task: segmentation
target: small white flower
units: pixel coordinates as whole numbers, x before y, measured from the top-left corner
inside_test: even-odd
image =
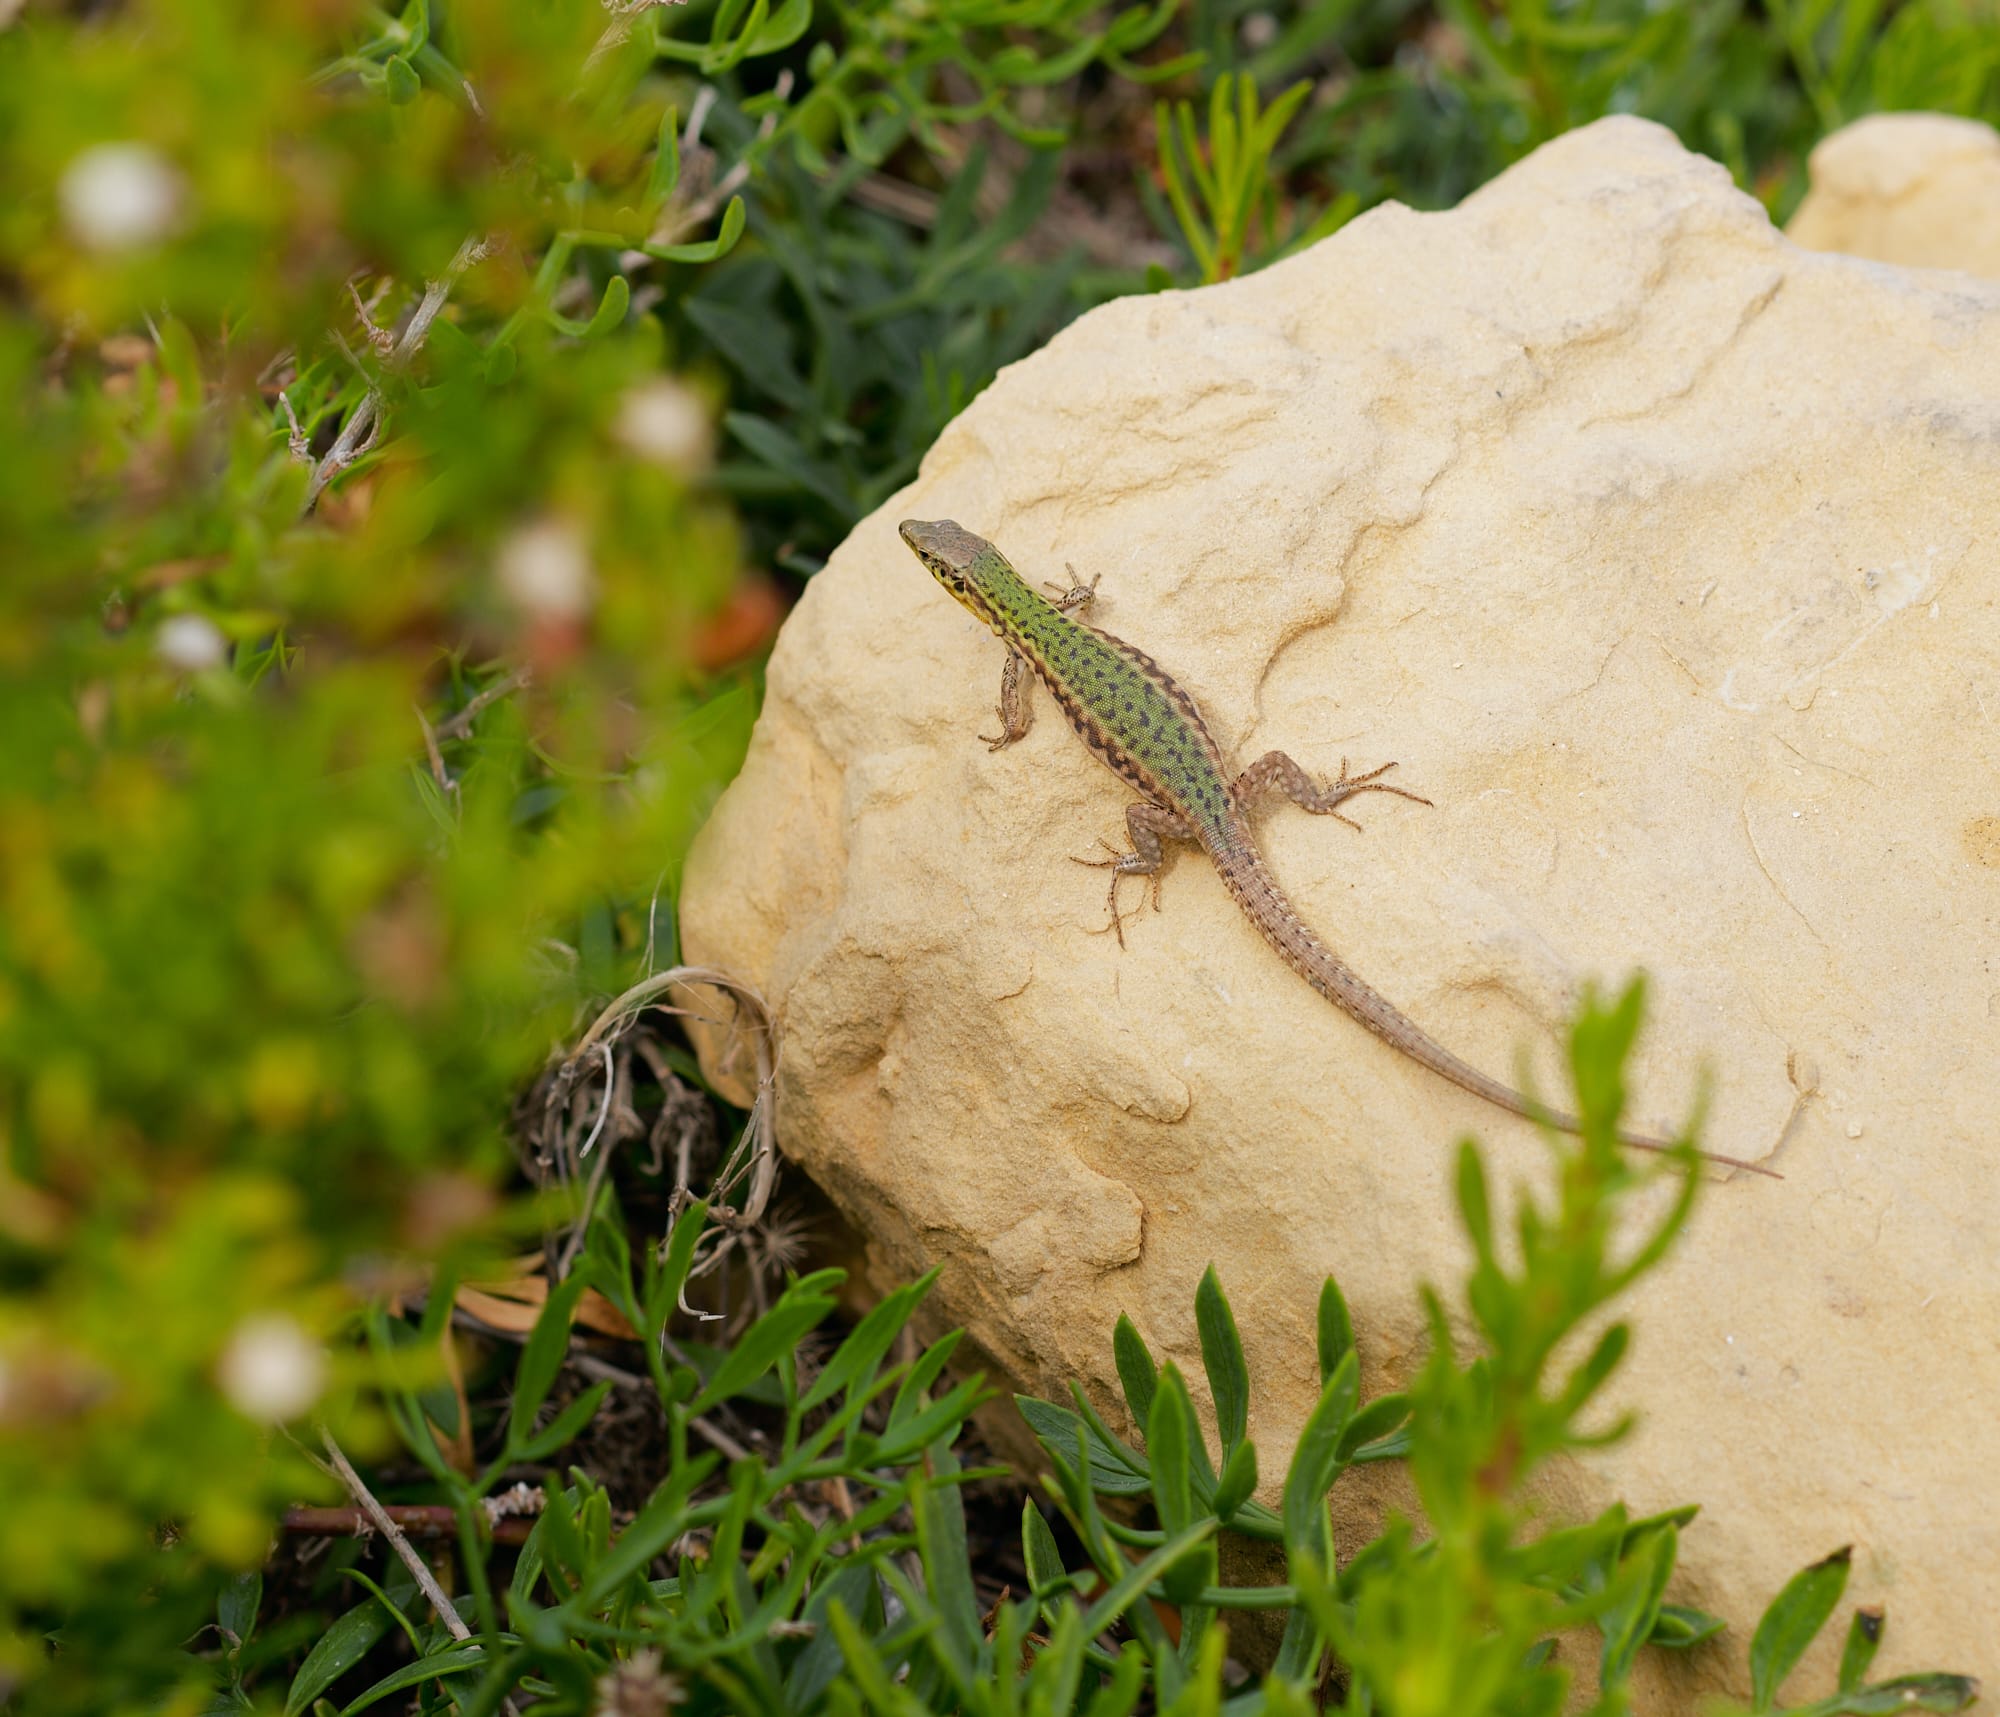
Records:
[[[60,182],[59,197],[65,221],[76,241],[93,250],[112,251],[145,245],[164,236],[174,224],[182,199],[182,181],[172,167],[151,147],[135,143],[104,143],[85,150],[70,163]]]
[[[662,378],[633,388],[624,395],[615,426],[615,435],[630,451],[647,461],[672,470],[692,473],[706,468],[712,456],[712,427],[708,408],[696,393],[677,381]]]
[[[587,547],[580,532],[568,522],[550,519],[517,529],[501,546],[496,570],[501,587],[518,606],[539,618],[576,619],[587,613],[592,599],[593,580]]]
[[[155,652],[170,665],[188,672],[196,672],[220,666],[227,657],[227,641],[213,622],[198,614],[180,614],[168,618],[159,626],[155,638]]]
[[[282,1314],[257,1314],[243,1320],[235,1329],[218,1363],[218,1379],[224,1393],[241,1414],[258,1422],[276,1424],[298,1419],[317,1402],[325,1386],[327,1365],[325,1351],[295,1320]]]

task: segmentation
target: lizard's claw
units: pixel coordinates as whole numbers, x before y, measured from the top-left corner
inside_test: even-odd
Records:
[[[1351,776],[1348,771],[1348,760],[1343,756],[1339,778],[1324,790],[1336,802],[1364,791],[1379,791],[1389,793],[1428,806],[1434,803],[1420,794],[1381,781],[1380,777],[1399,765],[1393,759],[1362,775]]]

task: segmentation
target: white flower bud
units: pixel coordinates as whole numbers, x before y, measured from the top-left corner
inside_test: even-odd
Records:
[[[198,614],[179,614],[166,619],[159,627],[155,636],[155,652],[169,664],[184,671],[195,672],[220,666],[227,657],[227,641],[213,622]]]
[[[70,232],[79,243],[92,250],[115,251],[144,245],[163,237],[174,225],[182,200],[182,181],[172,167],[151,147],[135,143],[105,143],[85,150],[70,163],[59,184],[59,201]]]
[[[218,1380],[226,1397],[244,1416],[261,1423],[277,1424],[297,1419],[313,1407],[325,1388],[327,1365],[324,1349],[293,1319],[282,1314],[256,1314],[238,1324],[218,1364]]]
[[[675,380],[665,378],[634,387],[624,395],[615,425],[615,435],[634,455],[665,468],[691,474],[706,468],[712,456],[712,424],[707,406],[694,391]]]
[[[521,608],[537,618],[579,619],[589,611],[593,592],[593,580],[587,547],[580,532],[568,522],[550,519],[517,529],[501,546],[496,571],[502,589]]]

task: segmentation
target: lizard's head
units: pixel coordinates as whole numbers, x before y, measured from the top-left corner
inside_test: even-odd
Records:
[[[951,520],[904,520],[898,527],[903,540],[950,594],[985,621],[993,620],[988,595],[992,576],[1012,570],[994,545]]]

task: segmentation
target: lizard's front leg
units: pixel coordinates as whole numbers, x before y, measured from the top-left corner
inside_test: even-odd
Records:
[[[1011,648],[1003,671],[998,709],[1003,731],[999,736],[979,736],[994,752],[1025,737],[1031,725],[1028,691],[1022,677],[1026,659]],[[1094,598],[1100,573],[1087,584],[1075,583],[1065,589],[1051,584],[1046,587],[1058,593],[1055,608],[1064,613],[1088,607]],[[1069,566],[1070,575],[1075,578],[1074,568]]]
[[[1003,732],[998,736],[979,736],[993,752],[1017,741],[1028,732],[1031,722],[1026,692],[1022,682],[1025,659],[1010,647],[1002,675],[998,710]]]
[[[1195,841],[1198,837],[1192,825],[1178,813],[1147,800],[1127,805],[1126,818],[1133,851],[1120,854],[1106,844],[1113,856],[1107,859],[1074,859],[1090,868],[1105,868],[1112,872],[1107,900],[1111,929],[1123,948],[1122,920],[1117,903],[1117,886],[1126,875],[1151,878],[1154,910],[1158,910],[1164,840]]]
[[[1331,815],[1354,829],[1361,827],[1337,808],[1352,796],[1369,791],[1387,792],[1428,806],[1432,802],[1415,793],[1383,782],[1378,778],[1397,765],[1391,761],[1361,776],[1350,776],[1343,757],[1339,779],[1326,785],[1315,781],[1294,759],[1280,751],[1270,751],[1243,770],[1232,785],[1232,797],[1244,807],[1272,791],[1282,792],[1288,799],[1311,813]]]

